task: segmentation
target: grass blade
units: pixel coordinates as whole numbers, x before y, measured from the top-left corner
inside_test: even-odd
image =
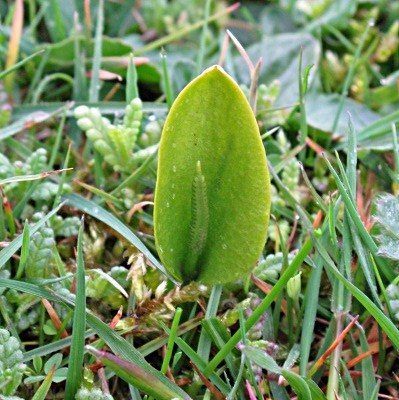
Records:
[[[54,365],[49,372],[38,389],[35,393],[35,394],[32,398],[32,400],[45,400],[47,394],[51,386],[53,376],[56,369],[56,366]]]
[[[40,54],[44,53],[44,51],[46,50],[42,49],[38,51],[25,58],[19,62],[14,64],[13,66],[5,70],[0,73],[0,80],[2,80],[9,74],[13,72],[21,67],[29,61]]]
[[[23,241],[23,234],[14,239],[7,247],[0,251],[0,268],[15,254],[22,245]],[[61,207],[66,203],[64,202],[54,209],[49,213],[41,220],[30,227],[30,234],[32,235],[40,229],[52,216],[56,214]]]
[[[289,266],[277,282],[270,292],[263,300],[260,305],[256,308],[247,320],[245,324],[245,330],[248,331],[258,320],[261,316],[270,306],[273,301],[284,289],[289,279],[296,273],[298,269],[310,252],[312,248],[312,242],[308,239],[303,245],[301,249]],[[204,375],[207,376],[218,366],[220,362],[224,360],[226,355],[230,353],[241,339],[241,331],[238,330],[220,351],[216,355],[210,362],[204,371]]]
[[[182,309],[181,308],[177,308],[174,316],[172,324],[168,341],[167,346],[167,351],[164,358],[162,365],[161,370],[162,373],[166,374],[172,354],[174,342],[177,334],[177,331],[182,313]]]
[[[82,219],[78,237],[77,256],[76,287],[76,301],[73,319],[73,325],[71,349],[69,359],[67,381],[66,380],[65,399],[68,400],[73,400],[77,391],[80,386],[82,378],[82,372],[84,352],[84,337],[86,326],[86,300],[85,277],[83,253],[83,242],[84,224]]]
[[[180,389],[178,392],[168,387],[158,380],[150,373],[145,370],[125,360],[104,351],[100,351],[91,346],[86,346],[86,348],[90,353],[94,355],[106,366],[112,370],[121,378],[125,381],[157,399],[161,400],[178,399],[183,399],[187,400],[191,399],[187,394],[183,395],[181,394]]]
[[[134,63],[133,56],[131,54],[127,71],[126,82],[126,104],[130,104],[130,103],[134,98],[138,98],[139,96],[138,88],[137,83],[138,78],[137,77],[137,71]]]

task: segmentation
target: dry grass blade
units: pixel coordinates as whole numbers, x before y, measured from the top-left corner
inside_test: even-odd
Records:
[[[15,5],[15,10],[14,15],[9,42],[7,58],[6,62],[5,69],[11,68],[16,62],[18,54],[23,25],[24,11],[23,4],[23,0],[16,0]],[[11,98],[13,79],[13,74],[9,74],[9,75],[5,77],[5,84],[6,90],[10,98]]]

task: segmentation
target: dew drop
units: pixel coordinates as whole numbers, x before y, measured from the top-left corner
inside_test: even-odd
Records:
[[[175,184],[173,182],[172,187],[173,190],[175,188]]]
[[[175,199],[176,195],[174,192],[172,195],[172,199]]]
[[[168,208],[170,207],[170,203],[168,201],[166,204],[167,209]]]
[[[172,144],[173,149],[174,148],[176,148],[176,143],[174,141]]]
[[[173,164],[172,168],[173,172],[176,172],[177,170],[177,168],[175,164]]]
[[[223,249],[226,250],[228,246],[227,245],[225,242],[222,246]]]
[[[163,253],[164,251],[161,245],[159,248],[160,253]]]
[[[170,251],[171,253],[175,251],[174,250],[173,248],[170,248]]]

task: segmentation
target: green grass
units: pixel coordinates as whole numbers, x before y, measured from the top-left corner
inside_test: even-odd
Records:
[[[284,1],[229,3],[220,1],[120,2],[90,2],[90,10],[78,2],[32,0],[15,3],[0,0],[0,78],[6,80],[6,86],[0,85],[0,329],[7,329],[15,339],[3,337],[10,357],[0,356],[0,397],[13,396],[22,399],[151,399],[314,399],[374,399],[395,394],[399,344],[398,273],[399,188],[398,113],[399,42],[397,38],[399,0],[370,3],[340,0],[315,2]],[[272,219],[259,263],[238,281],[212,287],[196,282],[182,285],[169,276],[155,249],[153,214],[159,144],[165,120],[176,97],[188,83],[217,59],[242,88],[256,114],[271,176]],[[90,122],[102,136],[81,130],[74,115],[77,107],[84,105],[91,109]],[[12,376],[2,367],[8,362]]]

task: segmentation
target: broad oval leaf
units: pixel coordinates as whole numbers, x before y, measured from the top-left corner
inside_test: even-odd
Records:
[[[172,106],[163,130],[159,152],[158,177],[155,195],[154,224],[157,249],[167,271],[178,280],[186,282],[196,280],[206,284],[224,283],[235,280],[250,270],[257,260],[264,246],[270,210],[270,182],[265,153],[256,120],[247,100],[236,82],[218,66],[212,66],[191,82],[180,94]]]

